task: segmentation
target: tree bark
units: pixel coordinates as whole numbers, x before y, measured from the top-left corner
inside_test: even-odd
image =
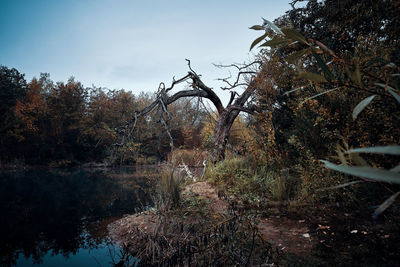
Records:
[[[222,113],[224,114],[219,115],[216,126],[214,137],[214,149],[212,157],[213,163],[223,160],[225,157],[226,146],[229,138],[231,128],[235,119],[239,113],[240,112],[233,112],[237,114],[234,114],[226,111]]]
[[[215,131],[214,140],[214,149],[212,158],[214,163],[223,160],[225,157],[226,147],[229,137],[231,128],[235,120],[241,111],[251,114],[254,114],[254,110],[250,107],[243,107],[246,103],[255,90],[254,81],[251,81],[248,85],[245,91],[233,102],[233,99],[229,102],[234,104],[230,104],[218,114],[217,122]]]

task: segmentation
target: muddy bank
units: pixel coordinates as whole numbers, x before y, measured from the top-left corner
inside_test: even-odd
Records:
[[[400,253],[397,249],[400,245],[400,222],[396,215],[388,215],[377,221],[372,220],[368,211],[363,209],[347,211],[337,207],[322,207],[314,210],[307,206],[272,205],[257,211],[252,208],[248,210],[234,198],[221,198],[216,190],[207,182],[199,182],[188,185],[183,191],[183,199],[190,204],[179,209],[162,212],[155,211],[126,216],[108,226],[112,239],[123,247],[139,256],[149,254],[149,251],[159,250],[159,256],[170,259],[178,255],[198,255],[191,260],[213,264],[199,254],[200,250],[191,251],[190,247],[197,248],[201,247],[204,251],[211,248],[213,255],[229,255],[237,253],[237,247],[246,255],[251,255],[252,259],[258,257],[259,263],[268,264],[303,266],[330,266],[334,265],[347,266],[396,266],[400,259]],[[229,263],[246,263],[246,256],[239,256]],[[229,250],[227,243],[236,248]],[[241,217],[238,212],[247,215]],[[221,246],[224,250],[218,250]]]
[[[170,211],[163,214],[156,211],[149,211],[127,216],[110,224],[108,228],[112,239],[127,250],[140,256],[147,255],[150,250],[165,249],[161,253],[165,259],[176,254],[176,247],[183,246],[187,250],[185,244],[197,243],[199,238],[204,236],[215,237],[215,235],[207,234],[220,227],[225,228],[221,231],[230,231],[225,229],[231,225],[236,232],[232,232],[232,236],[240,234],[240,227],[248,229],[247,233],[243,233],[243,242],[247,239],[249,244],[248,249],[252,249],[252,242],[258,244],[258,252],[272,258],[272,253],[290,253],[302,257],[310,252],[316,240],[309,232],[307,225],[304,221],[295,221],[287,219],[256,218],[246,221],[241,220],[233,209],[235,200],[220,198],[217,191],[207,182],[198,182],[186,186],[182,194],[187,198],[202,202],[204,206],[193,209],[184,209],[180,211]],[[161,237],[164,247],[159,245]],[[270,259],[263,259],[264,263]]]
[[[169,234],[165,232],[172,229],[165,229],[165,221],[168,220],[168,228],[173,228],[174,225],[183,228],[190,226],[192,229],[188,232],[196,232],[195,229],[199,230],[204,230],[208,227],[217,222],[218,219],[228,215],[228,202],[218,198],[217,192],[206,182],[199,182],[186,186],[182,194],[187,197],[198,197],[197,201],[203,203],[197,203],[199,206],[181,210],[160,211],[156,210],[147,211],[136,214],[126,216],[121,219],[109,224],[108,228],[111,238],[120,245],[132,247],[138,243],[137,236],[157,236],[159,231],[163,231],[163,234]],[[173,233],[169,233],[171,240],[168,242],[179,241]],[[185,240],[191,239],[191,236],[185,236]]]

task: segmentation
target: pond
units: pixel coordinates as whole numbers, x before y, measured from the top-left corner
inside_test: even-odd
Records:
[[[151,205],[151,195],[155,185],[155,172],[157,168],[142,169],[128,168],[114,170],[89,170],[79,169],[12,171],[0,171],[0,266],[111,266],[119,261],[120,252],[118,247],[110,241],[107,235],[107,224],[127,214],[143,209]]]

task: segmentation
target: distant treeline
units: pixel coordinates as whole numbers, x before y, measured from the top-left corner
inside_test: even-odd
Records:
[[[129,91],[119,90],[108,90],[100,88],[86,88],[80,83],[71,78],[66,82],[53,83],[48,74],[41,74],[39,79],[34,78],[28,83],[18,70],[0,66],[0,72],[0,140],[0,159],[2,163],[42,164],[58,166],[76,164],[86,162],[102,162],[107,159],[110,163],[116,162],[120,163],[121,148],[116,145],[121,142],[118,132],[133,115],[135,110],[139,110],[152,102],[152,95],[141,93],[138,97]],[[150,114],[149,116],[139,119],[131,142],[124,147],[125,151],[123,163],[132,163],[149,160],[154,162],[165,158],[170,148],[170,141],[165,132],[157,122],[157,114]],[[180,101],[171,108],[171,114],[170,127],[175,146],[191,147],[200,145],[200,138],[201,120],[205,113],[196,111],[189,101]]]
[[[0,110],[2,115],[0,119],[0,165],[15,164],[62,166],[75,165],[90,162],[105,162],[109,164],[139,164],[154,163],[165,160],[171,150],[171,141],[168,132],[172,135],[173,147],[188,149],[199,148],[203,149],[210,148],[214,132],[214,119],[195,98],[181,99],[168,107],[169,117],[165,118],[168,124],[168,131],[160,121],[160,114],[157,110],[137,120],[133,128],[129,129],[129,139],[125,139],[124,147],[120,145],[122,139],[121,132],[129,119],[133,117],[135,111],[139,111],[154,101],[154,96],[143,92],[138,95],[126,90],[110,90],[96,87],[86,88],[72,77],[66,82],[53,82],[48,74],[42,73],[38,79],[34,77],[29,83],[24,79],[24,75],[14,68],[0,66]],[[249,137],[243,118],[239,118],[233,127],[230,139],[232,148],[243,153],[243,145]]]

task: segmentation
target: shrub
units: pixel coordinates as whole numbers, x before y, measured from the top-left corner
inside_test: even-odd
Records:
[[[252,157],[227,159],[216,164],[216,165],[208,167],[206,175],[211,182],[216,185],[222,191],[229,194],[233,194],[240,198],[243,201],[247,203],[259,204],[265,200],[273,200],[282,201],[295,199],[297,197],[299,188],[299,179],[296,179],[287,169],[283,171],[269,166],[263,165],[253,168],[251,162],[253,159]]]

